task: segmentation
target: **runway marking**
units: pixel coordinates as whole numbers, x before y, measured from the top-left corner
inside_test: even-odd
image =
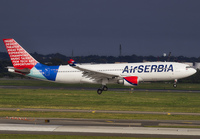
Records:
[[[188,124],[192,124],[194,122],[182,122]]]
[[[200,125],[190,124],[191,125],[185,124],[179,124],[165,123],[159,123],[158,126],[162,126],[160,127],[165,126],[176,127],[174,126],[181,127],[200,127]]]
[[[107,121],[105,122],[112,123],[113,123],[113,121]]]

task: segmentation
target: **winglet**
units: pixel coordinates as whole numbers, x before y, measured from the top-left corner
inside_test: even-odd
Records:
[[[75,64],[77,63],[72,59],[71,58],[68,62],[69,65],[72,66],[77,66]]]

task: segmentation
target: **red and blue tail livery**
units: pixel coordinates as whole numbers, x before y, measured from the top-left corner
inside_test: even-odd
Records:
[[[14,67],[15,68],[20,69],[29,68],[27,69],[32,69],[38,62],[28,53],[13,39],[3,39],[5,45],[11,60]]]
[[[54,81],[55,81],[57,72],[59,66],[47,66],[40,63],[36,60],[27,52],[13,39],[3,39],[5,45],[11,60],[13,67],[9,69],[9,71],[21,74],[26,75],[30,77],[47,80]]]
[[[196,73],[195,69],[185,64],[174,62],[159,62],[137,63],[131,63],[109,64],[78,64],[72,59],[68,60],[68,65],[48,66],[40,63],[36,60],[24,49],[13,39],[2,39],[5,45],[8,53],[12,62],[13,67],[7,67],[9,72],[11,72],[38,79],[48,81],[52,81],[62,83],[93,83],[100,84],[103,86],[97,90],[97,93],[100,94],[104,91],[108,90],[107,84],[112,84],[116,83],[125,85],[126,86],[135,86],[139,84],[139,82],[152,81],[160,81],[175,80],[174,87],[176,87],[177,79],[185,78],[192,75]]]

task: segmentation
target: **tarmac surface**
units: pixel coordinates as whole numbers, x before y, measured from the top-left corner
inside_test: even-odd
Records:
[[[54,87],[48,86],[50,87],[38,86],[4,86],[0,85],[0,88],[16,89],[59,89],[74,90],[94,90],[95,93],[97,89],[98,88],[84,87],[67,87],[69,86],[63,87]],[[200,93],[200,90],[186,90],[170,89],[141,89],[133,88],[135,89],[131,91],[140,91],[156,92],[189,92]],[[126,91],[130,91],[132,90],[129,88],[108,88],[109,91],[120,91],[118,92]]]
[[[14,117],[0,117],[0,134],[29,134],[52,135],[73,135],[96,136],[109,136],[132,137],[143,137],[180,138],[200,138],[200,121],[196,120],[135,120],[127,120],[105,119],[82,119],[78,118],[74,119],[68,118],[36,118]],[[98,113],[118,113],[141,114],[165,114],[165,115],[169,113],[159,112],[153,112],[131,111],[104,111],[96,110],[98,111],[86,110],[80,110],[58,109],[35,109],[25,108],[21,109],[15,108],[0,108],[0,111],[33,111],[48,112],[46,111],[55,112],[72,112],[89,113],[93,112]],[[176,115],[200,115],[200,113],[170,113],[171,114]]]
[[[58,118],[32,118],[8,117],[0,117],[0,134],[29,134],[52,135],[69,135],[104,136],[112,136],[135,137],[151,137],[186,138],[200,138],[200,128],[174,128],[154,127],[150,126],[200,126],[200,121],[193,121],[171,120],[115,120],[107,119],[109,120],[91,119],[80,119]]]

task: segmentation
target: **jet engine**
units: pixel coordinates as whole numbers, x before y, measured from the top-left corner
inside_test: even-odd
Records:
[[[130,76],[126,77],[122,78],[124,79],[119,79],[118,82],[118,84],[124,84],[126,86],[137,86],[139,83],[139,78],[136,76]]]

